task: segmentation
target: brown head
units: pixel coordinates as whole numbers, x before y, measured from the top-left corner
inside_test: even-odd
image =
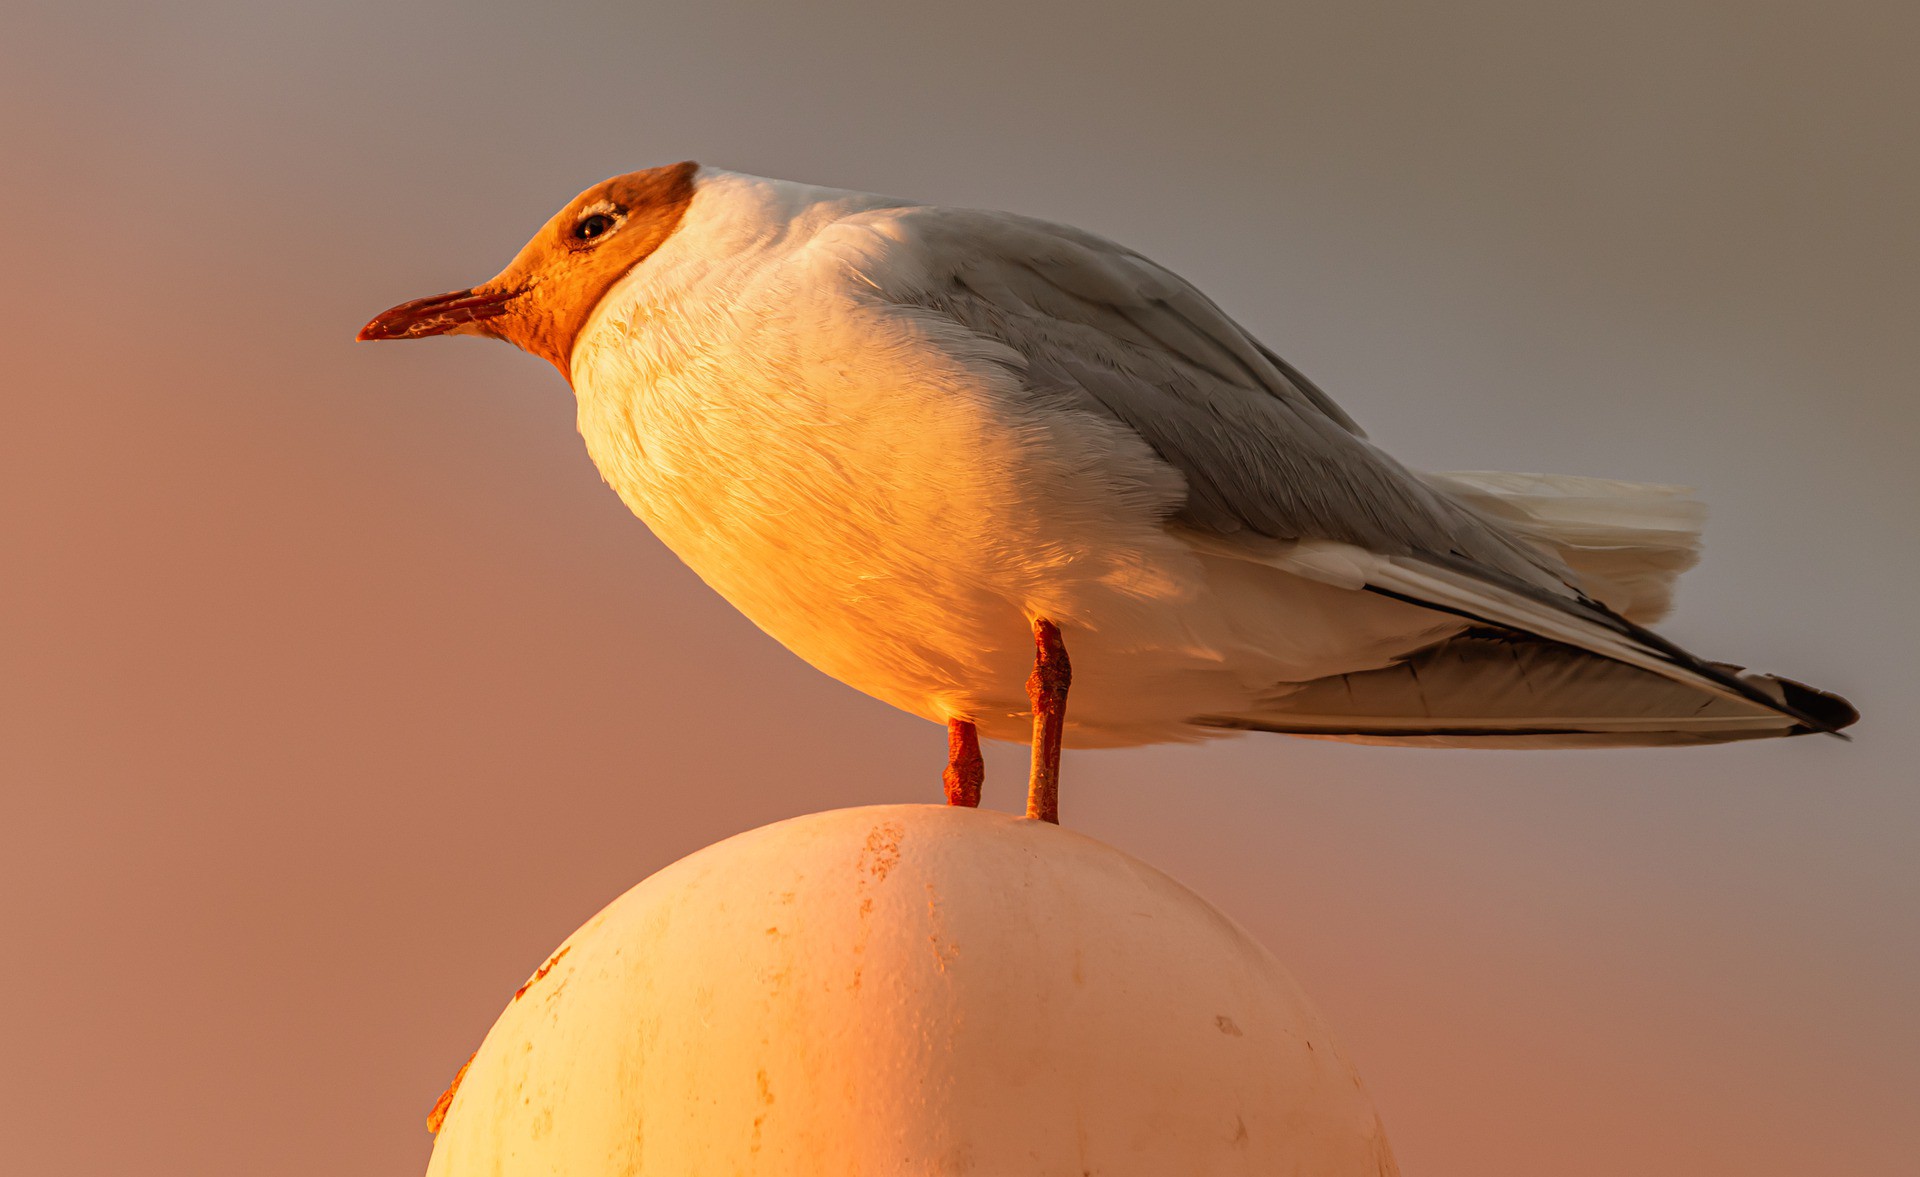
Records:
[[[539,231],[502,272],[481,286],[400,304],[378,315],[357,334],[360,340],[404,339],[446,334],[477,334],[502,339],[550,361],[565,375],[570,375],[570,357],[575,339],[598,302],[617,281],[659,247],[678,226],[694,194],[695,163],[685,162],[614,177],[581,193]]]

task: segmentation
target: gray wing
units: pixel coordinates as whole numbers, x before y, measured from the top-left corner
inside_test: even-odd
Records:
[[[1132,251],[1081,230],[1001,213],[918,207],[892,213],[914,255],[875,286],[895,303],[941,314],[1017,354],[1028,387],[1124,422],[1187,480],[1187,501],[1169,522],[1211,546],[1268,550],[1289,540],[1303,569],[1327,546],[1361,554],[1365,589],[1462,617],[1564,643],[1717,694],[1759,704],[1822,731],[1832,726],[1620,617],[1582,593],[1564,564],[1413,473],[1370,443],[1324,392],[1251,336],[1187,281]]]
[[[1006,214],[921,208],[910,213],[914,234],[932,265],[915,288],[892,292],[898,300],[941,313],[1019,353],[1029,385],[1124,421],[1187,480],[1188,501],[1172,522],[1220,537],[1243,531],[1277,540],[1332,540],[1395,556],[1425,554],[1473,562],[1532,583],[1559,588],[1570,574],[1556,560],[1506,534],[1496,523],[1430,485],[1373,445],[1321,389],[1253,338],[1192,285],[1149,260],[1092,234]]]

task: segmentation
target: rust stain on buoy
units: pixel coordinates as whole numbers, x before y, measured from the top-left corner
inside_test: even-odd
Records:
[[[753,1119],[750,1152],[757,1154],[761,1149],[763,1127],[768,1111],[775,1101],[770,1085],[767,1071],[763,1068],[757,1071],[757,1080],[759,1092],[760,1113]]]
[[[882,822],[871,829],[860,857],[860,866],[877,881],[883,881],[900,859],[904,828],[899,822]]]
[[[429,1132],[437,1135],[442,1126],[453,1099],[463,1079],[477,1054],[476,1051],[458,1070],[447,1089],[442,1093],[428,1114],[427,1125]]]
[[[570,946],[564,946],[537,970],[529,980],[516,990],[513,996],[515,1002],[527,993],[532,986],[544,978],[570,950]]]

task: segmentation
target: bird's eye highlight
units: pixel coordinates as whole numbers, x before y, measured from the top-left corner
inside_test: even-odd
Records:
[[[575,239],[585,241],[596,239],[611,231],[615,225],[615,218],[605,213],[595,213],[580,220],[575,226],[572,234]]]

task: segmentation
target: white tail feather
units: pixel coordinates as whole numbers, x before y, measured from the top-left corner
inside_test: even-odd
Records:
[[[1584,591],[1627,619],[1645,625],[1669,613],[1678,577],[1698,561],[1705,508],[1686,487],[1633,483],[1586,477],[1496,472],[1451,472],[1424,476],[1431,483],[1552,549],[1581,579]]]

